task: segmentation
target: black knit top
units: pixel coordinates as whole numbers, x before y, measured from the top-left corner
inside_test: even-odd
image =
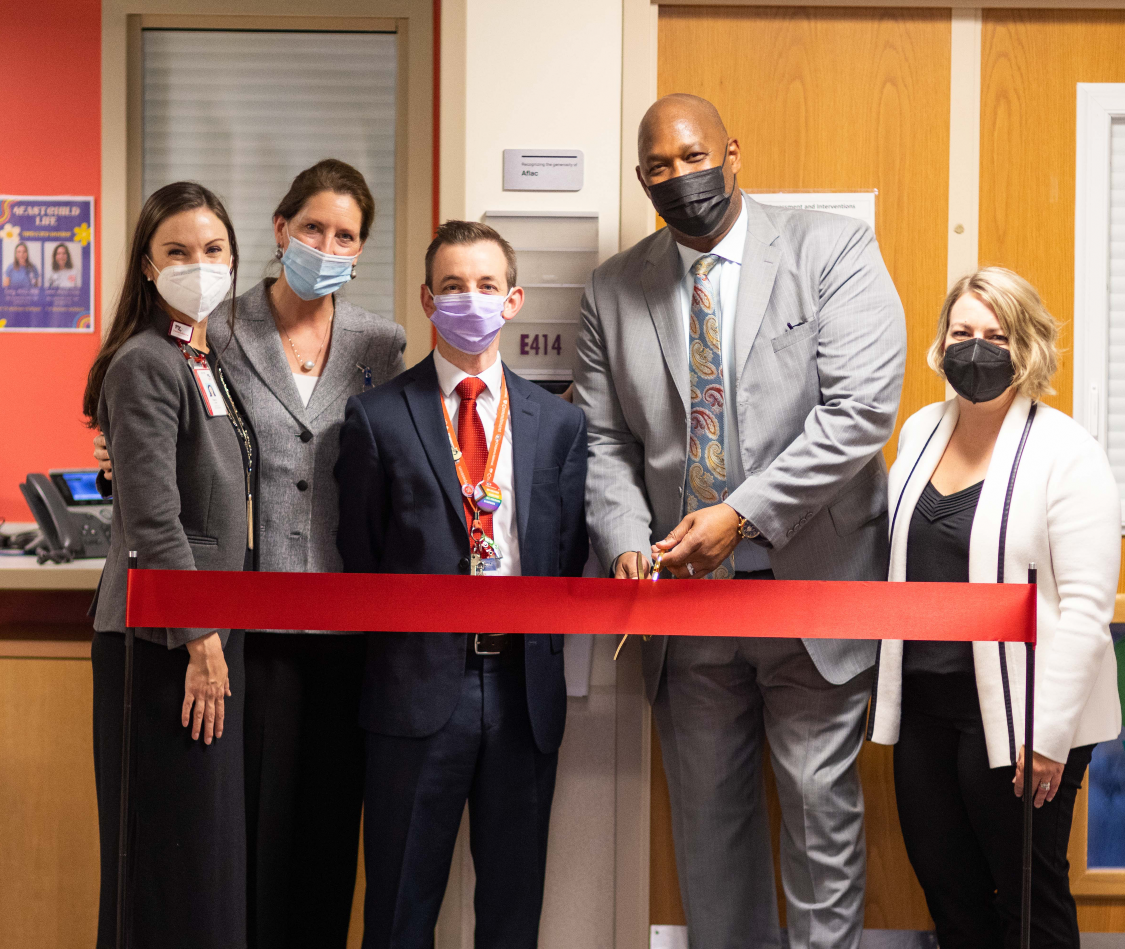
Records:
[[[970,535],[977,505],[984,481],[947,496],[941,495],[931,483],[927,483],[911,517],[907,546],[906,581],[953,582],[968,582]],[[904,643],[903,674],[920,673],[974,673],[972,644],[967,642],[908,642]]]

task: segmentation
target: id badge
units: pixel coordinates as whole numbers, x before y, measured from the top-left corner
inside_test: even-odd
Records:
[[[193,373],[209,413],[210,417],[227,416],[227,409],[212,371],[209,367],[196,365],[193,369]]]

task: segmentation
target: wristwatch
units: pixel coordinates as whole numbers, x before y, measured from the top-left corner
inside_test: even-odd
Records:
[[[741,515],[738,515],[738,523],[737,530],[740,540],[748,540],[760,546],[767,547],[773,546],[752,523]]]
[[[761,536],[761,532],[750,522],[746,518],[739,514],[738,519],[737,530],[741,540],[753,540]]]

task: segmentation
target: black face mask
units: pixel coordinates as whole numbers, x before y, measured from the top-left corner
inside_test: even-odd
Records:
[[[973,403],[988,402],[998,397],[1013,383],[1014,369],[1009,351],[979,338],[974,338],[950,345],[946,349],[943,360],[943,368],[948,381],[957,394]]]
[[[730,194],[726,192],[723,171],[726,158],[725,153],[722,165],[672,178],[649,186],[649,195],[655,209],[670,227],[690,237],[704,237],[714,232],[719,226],[730,204],[730,199],[737,191],[737,180]]]

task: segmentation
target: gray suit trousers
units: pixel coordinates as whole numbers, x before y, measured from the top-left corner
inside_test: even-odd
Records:
[[[763,739],[768,739],[782,813],[780,859],[787,909],[789,945],[795,949],[856,949],[863,926],[865,859],[862,792],[856,766],[872,672],[863,672],[841,685],[832,685],[818,672],[801,640],[671,637],[654,706],[670,795],[677,867],[692,949],[777,949],[780,939],[771,847],[762,773]]]

